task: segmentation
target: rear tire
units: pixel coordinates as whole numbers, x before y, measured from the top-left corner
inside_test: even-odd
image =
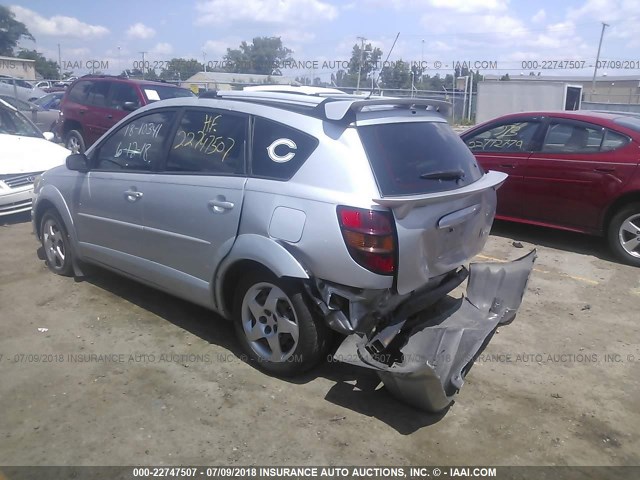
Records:
[[[67,134],[65,140],[65,147],[73,153],[84,153],[86,149],[84,140],[81,133],[77,130],[70,130]]]
[[[234,301],[234,322],[236,333],[243,349],[251,360],[263,371],[280,376],[291,376],[305,372],[319,363],[328,350],[331,336],[330,331],[323,320],[314,316],[312,308],[308,305],[303,287],[297,282],[278,278],[269,272],[257,271],[245,275],[238,284]]]
[[[616,213],[611,220],[608,231],[608,242],[611,249],[616,256],[625,263],[631,265],[640,267],[640,203],[633,203],[625,206]]]
[[[73,259],[74,255],[69,237],[63,222],[58,213],[54,210],[47,210],[42,217],[41,222],[41,241],[44,251],[48,268],[53,272],[59,275],[66,276],[72,276],[73,272]]]

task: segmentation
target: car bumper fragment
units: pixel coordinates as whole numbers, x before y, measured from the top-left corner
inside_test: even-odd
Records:
[[[536,255],[534,250],[523,257],[510,263],[493,263],[471,264],[467,286],[467,296],[455,301],[453,306],[443,313],[434,313],[433,308],[419,313],[409,326],[408,320],[395,334],[400,344],[392,338],[387,344],[390,348],[372,353],[369,339],[356,333],[347,337],[340,346],[334,356],[336,360],[372,369],[376,371],[387,389],[396,397],[418,408],[435,412],[446,408],[463,385],[465,377],[474,361],[488,343],[498,326],[512,322],[521,303]]]

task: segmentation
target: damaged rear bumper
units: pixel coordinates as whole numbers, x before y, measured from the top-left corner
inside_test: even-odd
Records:
[[[408,320],[404,320],[380,332],[385,340],[381,343],[358,333],[350,334],[340,346],[335,355],[336,360],[376,370],[385,387],[398,398],[416,407],[430,411],[439,411],[447,407],[464,383],[464,379],[474,360],[488,343],[498,326],[512,321],[521,303],[536,256],[535,250],[523,257],[510,263],[490,263],[470,264],[467,288],[467,296],[455,301],[444,312],[432,308],[414,314]]]

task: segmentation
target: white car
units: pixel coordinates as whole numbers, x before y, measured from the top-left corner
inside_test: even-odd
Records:
[[[36,178],[44,171],[50,168],[64,164],[66,158],[71,152],[65,148],[50,141],[54,137],[51,132],[41,133],[36,126],[14,107],[0,99],[0,216],[27,211],[31,209],[33,197],[33,189]]]
[[[26,101],[32,101],[48,93],[40,88],[35,87],[27,81],[20,79],[11,77],[4,75],[0,75],[0,94],[7,95]]]

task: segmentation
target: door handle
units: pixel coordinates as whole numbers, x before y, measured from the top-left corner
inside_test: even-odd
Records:
[[[507,168],[515,168],[515,165],[513,164],[500,164],[500,167]]]
[[[215,213],[221,213],[234,207],[234,203],[226,200],[223,196],[216,199],[209,201],[208,204],[212,209]]]
[[[82,110],[79,110],[79,114],[83,115],[88,110],[84,109],[80,109]]]
[[[611,173],[615,172],[615,168],[607,167],[597,167],[593,169],[595,172],[606,173]]]
[[[108,119],[112,119],[113,117],[113,115],[111,114],[109,114],[105,117]]]
[[[134,202],[138,200],[143,197],[143,193],[138,191],[130,190],[128,190],[124,192],[125,198],[130,202]]]

